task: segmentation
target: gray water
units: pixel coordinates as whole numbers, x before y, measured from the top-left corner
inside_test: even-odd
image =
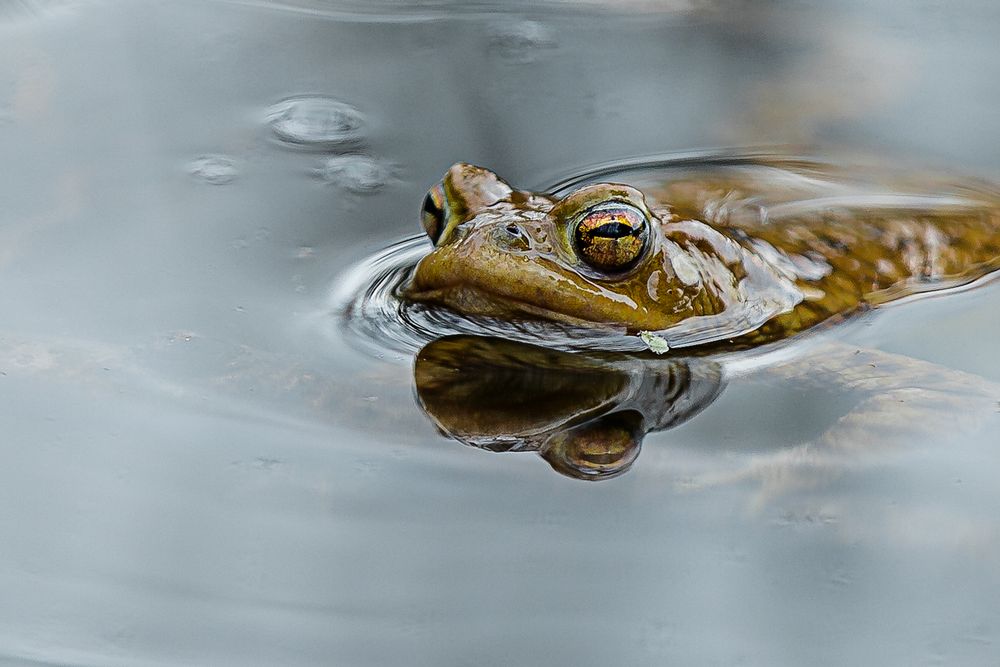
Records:
[[[897,165],[996,178],[1000,171],[999,5],[988,1],[861,2],[367,3],[180,0],[172,2],[6,0],[0,3],[0,426],[0,663],[18,665],[841,665],[987,665],[1000,663],[1000,404],[980,401],[919,409],[904,427],[862,434],[822,466],[807,453],[850,408],[852,396],[821,380],[808,387],[762,371],[734,379],[716,402],[679,429],[649,434],[634,468],[617,479],[592,484],[558,476],[534,453],[494,454],[463,446],[439,434],[413,398],[412,355],[357,344],[339,330],[329,301],[348,266],[419,230],[416,213],[425,190],[456,160],[481,163],[521,187],[537,187],[609,160],[695,148],[793,144],[826,155],[873,155]],[[995,285],[887,309],[836,334],[842,344],[877,349],[976,375],[987,389],[1000,381],[1000,288]]]

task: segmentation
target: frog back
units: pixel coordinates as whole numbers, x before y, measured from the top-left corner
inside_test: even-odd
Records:
[[[970,181],[961,183],[923,175],[892,179],[866,170],[848,172],[814,164],[798,162],[735,167],[673,179],[653,188],[651,194],[676,216],[701,220],[736,242],[794,284],[803,297],[792,309],[769,319],[753,332],[737,336],[741,341],[757,344],[790,336],[821,323],[922,292],[944,289],[970,283],[1000,268],[1000,196],[989,184]]]

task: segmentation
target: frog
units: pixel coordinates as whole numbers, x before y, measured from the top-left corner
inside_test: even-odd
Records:
[[[415,263],[399,291],[405,301],[495,323],[488,336],[448,335],[429,341],[415,357],[414,384],[419,405],[442,434],[465,445],[494,452],[537,452],[558,474],[593,482],[617,477],[634,467],[646,434],[671,429],[701,414],[734,382],[770,382],[854,398],[848,411],[810,440],[754,457],[743,469],[710,471],[685,483],[688,490],[752,480],[760,486],[758,502],[806,486],[938,432],[975,431],[995,414],[1000,388],[995,382],[916,359],[825,338],[797,348],[782,345],[879,307],[914,296],[988,280],[1000,267],[1000,196],[989,182],[863,167],[844,167],[799,157],[747,156],[719,160],[669,161],[645,174],[609,168],[613,181],[595,180],[594,173],[539,192],[515,189],[489,169],[456,163],[423,199],[420,222],[433,247]],[[585,337],[586,346],[559,350],[543,338],[524,340],[516,323],[540,321],[647,341],[647,332],[667,344],[667,356],[608,343],[614,338]]]
[[[539,320],[577,327],[606,329],[632,335],[654,331],[667,349],[698,347],[744,349],[775,343],[907,297],[975,282],[1000,270],[1000,196],[990,184],[941,180],[841,168],[801,158],[772,158],[690,171],[647,183],[594,182],[560,193],[517,190],[489,169],[466,163],[456,163],[424,197],[420,222],[433,247],[417,264],[401,293],[408,301],[441,306],[464,315],[507,321]]]

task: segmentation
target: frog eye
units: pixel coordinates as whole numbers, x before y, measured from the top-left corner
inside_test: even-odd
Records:
[[[423,201],[421,213],[422,226],[432,242],[436,244],[444,228],[447,214],[447,201],[443,184],[439,183],[427,193]]]
[[[619,201],[608,201],[589,208],[579,217],[575,227],[574,237],[577,250],[583,260],[596,269],[608,272],[620,272],[632,266],[642,255],[647,242],[649,222],[645,214],[635,206]]]

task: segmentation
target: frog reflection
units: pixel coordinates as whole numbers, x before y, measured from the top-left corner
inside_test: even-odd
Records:
[[[695,416],[718,396],[724,385],[720,366],[709,359],[651,359],[620,354],[574,354],[496,338],[462,335],[440,338],[426,345],[416,357],[414,376],[419,403],[443,433],[465,444],[496,452],[537,451],[557,472],[576,479],[596,480],[607,479],[625,473],[637,458],[646,432],[669,429]]]
[[[998,414],[1000,386],[983,378],[896,354],[858,348],[831,341],[818,344],[810,357],[778,359],[775,363],[740,371],[737,358],[679,357],[660,358],[620,353],[571,353],[490,337],[458,335],[441,338],[426,345],[416,357],[414,373],[418,403],[444,434],[467,445],[496,452],[538,451],[557,472],[578,479],[601,480],[625,473],[635,461],[646,433],[675,427],[697,415],[719,396],[731,376],[808,391],[830,392],[847,399],[847,411],[833,416],[830,425],[807,441],[786,443],[750,454],[740,454],[703,470],[685,470],[688,490],[752,481],[759,489],[754,506],[796,489],[819,487],[847,470],[874,464],[889,453],[910,450],[917,444],[970,436]]]

